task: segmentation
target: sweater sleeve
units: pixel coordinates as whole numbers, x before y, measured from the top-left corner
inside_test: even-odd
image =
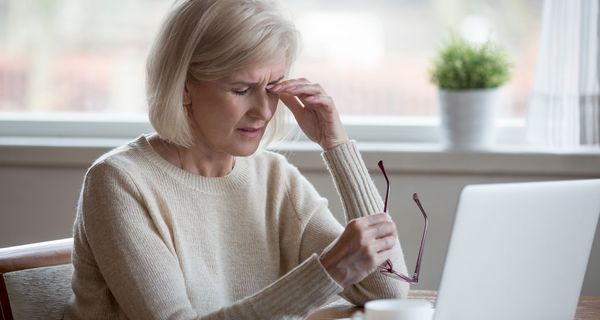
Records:
[[[269,286],[254,294],[209,314],[201,314],[193,308],[186,292],[185,281],[179,266],[175,250],[163,241],[144,205],[144,198],[128,174],[112,165],[101,163],[96,165],[88,172],[81,197],[75,231],[76,246],[73,261],[76,270],[73,282],[74,299],[67,309],[65,319],[80,319],[95,318],[108,319],[117,318],[116,314],[105,314],[106,310],[120,309],[128,319],[275,319],[304,316],[311,310],[320,306],[342,289],[329,275],[321,265],[316,254],[310,256],[302,263]],[[109,291],[111,294],[98,294],[98,291]],[[110,297],[103,300],[96,299],[103,296]],[[89,255],[82,254],[87,250]]]
[[[347,221],[375,213],[383,212],[383,202],[368,172],[355,143],[351,142],[336,147],[323,153],[323,157],[332,176],[337,190],[341,198]],[[410,286],[405,282],[392,279],[377,272],[375,272],[359,283],[345,288],[341,295],[346,299],[354,304],[361,305],[370,300],[381,298],[406,297]],[[342,232],[343,228],[326,207],[322,207],[320,211],[313,214],[307,224],[302,237],[302,250],[304,256],[315,252],[320,252]],[[406,266],[400,244],[397,240],[390,259],[396,270],[406,274]]]

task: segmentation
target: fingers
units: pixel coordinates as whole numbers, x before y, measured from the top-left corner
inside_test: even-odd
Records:
[[[303,78],[299,79],[293,79],[272,85],[266,87],[271,92],[279,95],[282,100],[290,109],[298,107],[298,104],[294,104],[292,100],[289,96],[296,96],[305,104],[320,104],[324,106],[329,106],[333,105],[333,100],[324,90],[319,84],[309,82],[308,80]],[[291,108],[288,103],[292,104]]]
[[[330,96],[322,95],[311,95],[313,96],[304,97],[300,97],[300,100],[307,103],[314,105],[319,105],[327,107],[333,104],[333,100]]]
[[[395,225],[387,214],[375,214],[356,219],[349,222],[344,231],[337,239],[324,250],[320,257],[321,262],[331,276],[343,286],[356,283],[360,281],[377,269],[384,261],[390,257],[393,248],[397,242],[397,238]]]
[[[385,261],[389,256],[390,255],[386,252],[390,250],[395,246],[397,237],[394,235],[390,235],[382,238],[378,238],[376,242],[373,245],[374,251],[378,253],[380,256],[380,260],[381,260]]]
[[[377,214],[372,214],[367,216],[356,219],[351,220],[350,223],[355,222],[361,221],[361,223],[365,223],[368,227],[372,225],[377,224],[388,221],[392,221],[389,215],[385,213],[375,213]]]
[[[319,84],[309,83],[302,83],[300,84],[290,84],[281,88],[280,93],[281,91],[296,95],[327,95],[323,89]]]
[[[279,97],[282,102],[287,106],[296,118],[300,116],[303,111],[304,106],[298,100],[295,96],[287,94],[280,94]]]
[[[375,214],[369,216],[353,220],[348,224],[347,229],[349,229],[350,235],[356,239],[357,243],[356,247],[372,247],[376,249],[375,252],[391,249],[395,243],[397,233],[395,224],[387,214]]]
[[[309,139],[319,144],[324,150],[328,150],[349,141],[349,138],[338,113],[333,99],[329,96],[319,84],[313,83],[303,78],[298,79],[293,79],[266,86],[266,89],[272,94],[278,96],[281,101],[288,107],[293,114],[299,126]]]
[[[303,77],[299,79],[290,79],[276,84],[270,85],[266,87],[269,91],[276,93],[285,92],[291,94],[294,92],[302,92],[306,94],[326,94],[322,87],[318,84],[312,83]]]

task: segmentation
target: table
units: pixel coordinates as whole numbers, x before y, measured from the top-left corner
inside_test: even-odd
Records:
[[[350,318],[355,311],[363,311],[363,308],[354,306],[342,299],[324,307],[311,314],[307,319],[311,320],[324,319],[335,319]],[[600,319],[600,296],[582,296],[579,301],[578,307],[577,308],[575,320],[596,320]],[[409,293],[409,298],[427,300],[435,303],[437,296],[437,291],[417,290],[411,290]]]

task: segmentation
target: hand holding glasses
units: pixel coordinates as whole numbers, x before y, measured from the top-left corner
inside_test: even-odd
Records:
[[[384,263],[378,267],[380,272],[384,275],[392,278],[398,280],[402,280],[412,284],[414,283],[418,283],[421,262],[424,245],[428,227],[428,218],[419,200],[417,193],[413,193],[413,199],[420,210],[424,218],[425,222],[421,239],[421,242],[417,260],[415,270],[412,277],[407,276],[400,273],[394,270],[392,263],[388,258]],[[382,172],[385,178],[387,185],[384,206],[384,212],[388,214],[388,198],[390,189],[390,185],[389,180],[385,171],[383,161],[379,160],[378,165]]]

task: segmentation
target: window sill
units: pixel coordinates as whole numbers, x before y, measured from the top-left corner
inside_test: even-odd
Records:
[[[525,175],[544,175],[578,177],[600,177],[600,148],[583,148],[559,150],[512,145],[500,145],[489,151],[461,152],[445,150],[435,143],[389,143],[359,142],[359,147],[369,169],[376,170],[378,160],[384,160],[388,171],[398,173],[448,174]],[[0,137],[0,166],[57,167],[69,167],[86,168],[99,156],[113,148],[129,141],[130,139],[66,138]],[[320,155],[321,151],[315,143],[299,141],[280,144],[278,149],[303,171],[325,171]]]

